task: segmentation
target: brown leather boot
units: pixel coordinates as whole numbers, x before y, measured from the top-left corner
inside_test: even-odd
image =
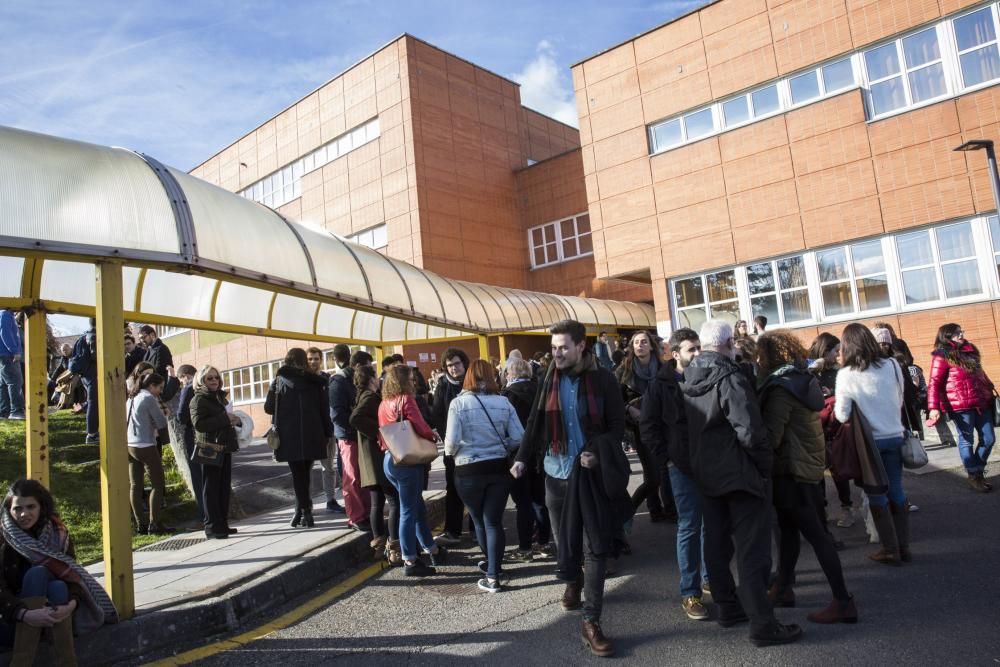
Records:
[[[567,583],[561,600],[561,606],[566,611],[570,611],[580,609],[582,605],[581,601],[583,584],[582,575],[577,581]]]
[[[912,557],[910,549],[909,503],[906,503],[901,506],[890,502],[890,510],[896,532],[901,562],[908,563],[912,561]]]
[[[982,476],[978,473],[968,473],[968,483],[971,489],[977,492],[986,493],[991,489],[987,487]]]
[[[16,623],[14,646],[10,661],[10,667],[30,667],[34,663],[42,631],[41,627],[34,627],[22,622]],[[46,602],[46,597],[30,597],[23,600],[28,611],[42,608]]]
[[[388,540],[385,549],[385,556],[390,566],[398,566],[403,564],[403,559],[399,540]]]
[[[61,667],[77,667],[77,663],[72,628],[72,615],[52,627],[52,637],[56,661],[55,664]]]
[[[613,644],[604,634],[599,624],[591,621],[584,621],[581,634],[584,645],[588,647],[593,654],[600,657],[608,657],[614,654]]]
[[[902,564],[900,556],[898,542],[894,524],[887,507],[871,506],[870,510],[881,541],[882,547],[879,551],[869,555],[868,558],[876,562],[887,565],[898,566]]]
[[[818,612],[811,613],[806,616],[808,620],[815,623],[822,624],[846,623],[851,624],[856,623],[858,619],[858,615],[853,596],[847,601],[833,600],[826,608]]]

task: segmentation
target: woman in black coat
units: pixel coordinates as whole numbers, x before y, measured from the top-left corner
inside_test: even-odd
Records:
[[[206,364],[195,376],[189,410],[196,446],[208,443],[216,445],[227,443],[231,446],[235,445],[236,438],[235,428],[241,421],[227,410],[228,402],[221,375],[215,367]],[[230,452],[216,451],[212,462],[193,460],[192,465],[200,465],[202,482],[201,493],[205,516],[204,523],[206,536],[210,539],[225,539],[237,530],[229,527],[228,514],[231,491],[232,456]]]
[[[280,443],[274,455],[277,461],[287,463],[291,472],[296,501],[296,509],[290,526],[314,527],[310,486],[312,463],[326,456],[328,440],[333,436],[333,426],[329,412],[327,383],[323,376],[312,373],[308,369],[306,352],[300,348],[291,348],[269,389],[264,406],[265,412],[272,416],[272,424],[277,432]]]

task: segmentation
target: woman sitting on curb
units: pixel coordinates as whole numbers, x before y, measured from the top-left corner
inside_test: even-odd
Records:
[[[105,623],[117,623],[118,616],[112,602],[103,588],[86,570],[76,563],[74,549],[67,529],[54,510],[54,501],[49,491],[38,481],[21,479],[11,485],[0,511],[0,638],[0,645],[13,644],[12,667],[27,666],[33,664],[42,628],[51,628],[55,653],[63,665],[76,665],[73,637],[74,619],[78,634],[93,631]]]

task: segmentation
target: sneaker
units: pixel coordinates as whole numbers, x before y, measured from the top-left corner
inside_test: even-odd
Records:
[[[100,439],[98,432],[93,434],[87,434],[85,438],[85,444],[99,444]]]
[[[485,577],[478,580],[478,589],[491,593],[495,593],[501,591],[501,586],[499,580],[487,577]]]
[[[13,413],[7,418],[10,420],[16,420],[21,421],[25,420],[25,414],[23,413]]]
[[[435,540],[439,544],[446,546],[455,546],[461,544],[461,539],[460,535],[456,535],[446,532],[439,535]]]
[[[531,549],[525,550],[517,549],[513,549],[504,556],[509,560],[516,562],[530,562],[533,560],[534,554]]]
[[[916,512],[920,509],[917,505],[910,503],[908,505],[910,513]]]
[[[551,559],[555,557],[556,551],[555,543],[551,541],[544,544],[534,544],[532,548],[533,553],[536,558],[545,559]]]
[[[433,566],[440,566],[446,563],[448,556],[448,550],[443,546],[439,544],[435,552],[429,554],[430,559]]]
[[[351,530],[362,533],[371,533],[371,527],[369,521],[363,521],[357,524],[348,522],[348,526]]]
[[[158,523],[150,523],[147,529],[147,534],[154,535],[171,535],[177,532],[175,529]]]
[[[798,640],[802,637],[802,629],[797,625],[793,624],[785,625],[775,621],[764,629],[751,633],[750,638],[752,643],[758,647],[762,647],[792,643]]]
[[[682,607],[689,619],[694,620],[708,620],[710,617],[708,611],[702,603],[700,598],[693,596],[689,596],[682,599]]]
[[[707,581],[703,581],[701,588],[702,592],[707,595],[711,595],[711,589],[708,581],[706,580]]]
[[[329,500],[326,504],[326,509],[328,512],[340,514],[345,514],[346,510],[335,500]]]
[[[854,526],[855,520],[851,507],[843,507],[841,516],[837,519],[836,524],[838,527],[847,528]]]
[[[428,565],[418,558],[410,564],[404,564],[404,576],[413,577],[422,577],[436,574],[436,569]]]

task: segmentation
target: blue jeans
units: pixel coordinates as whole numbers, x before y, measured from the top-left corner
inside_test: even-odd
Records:
[[[98,410],[97,379],[93,378],[81,377],[81,381],[86,392],[87,399],[86,418],[86,429],[88,435],[97,434],[99,429]]]
[[[473,522],[478,543],[488,562],[487,577],[496,579],[500,572],[504,549],[506,545],[503,518],[510,487],[510,477],[507,473],[463,475],[457,472],[455,478],[456,489]]]
[[[64,581],[57,579],[45,566],[33,566],[23,575],[21,591],[18,597],[24,599],[31,597],[45,597],[48,603],[55,605],[62,605],[69,602],[69,594],[67,586]],[[9,646],[13,645],[16,625],[0,622],[0,646]]]
[[[960,435],[958,445],[962,461],[967,473],[972,474],[982,473],[986,466],[995,438],[991,411],[962,410],[950,414]],[[976,432],[979,436],[979,446],[974,448],[974,441]]]
[[[397,490],[399,497],[400,513],[399,538],[401,551],[405,561],[415,561],[418,555],[417,542],[427,552],[431,551],[435,544],[426,517],[426,507],[422,496],[424,476],[424,466],[414,466],[398,465],[394,463],[390,454],[386,451],[383,465],[386,476]]]
[[[23,379],[20,362],[15,360],[13,356],[0,356],[0,418],[6,418],[13,415],[23,416],[25,412]]]
[[[889,488],[887,495],[868,495],[870,505],[881,507],[886,507],[890,501],[897,506],[905,506],[906,498],[902,483],[902,474],[903,468],[901,451],[903,442],[902,436],[893,438],[875,439],[875,445],[879,452],[887,475]]]
[[[702,518],[702,502],[700,493],[695,483],[676,466],[670,466],[669,475],[678,516],[676,546],[678,567],[680,572],[680,593],[682,597],[702,597],[702,581],[707,579],[703,555],[704,529]]]

